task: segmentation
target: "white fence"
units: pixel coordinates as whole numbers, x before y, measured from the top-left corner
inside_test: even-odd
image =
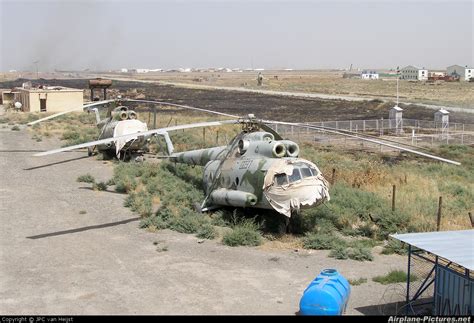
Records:
[[[345,130],[357,133],[364,133],[379,136],[389,136],[402,143],[414,145],[464,144],[474,144],[474,124],[449,123],[444,125],[433,121],[429,121],[412,119],[402,119],[401,127],[397,129],[395,119],[373,119],[369,120],[326,121],[308,123],[309,125],[340,130]],[[300,141],[327,141],[329,142],[341,139],[341,136],[335,135],[319,130],[283,125],[273,125],[272,128],[285,137]]]

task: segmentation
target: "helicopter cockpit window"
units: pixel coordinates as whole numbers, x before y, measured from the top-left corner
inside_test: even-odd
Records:
[[[313,173],[313,172],[310,168],[305,165],[306,166],[302,166],[300,169],[302,177],[305,178],[309,177],[314,176]]]
[[[289,182],[292,183],[301,180],[301,175],[299,169],[300,168],[294,167],[293,170],[292,174],[289,177]]]
[[[279,174],[275,175],[275,180],[277,185],[280,186],[287,185],[288,183],[287,175],[283,173],[284,174]]]

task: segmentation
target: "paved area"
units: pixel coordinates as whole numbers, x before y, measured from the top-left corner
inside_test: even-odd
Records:
[[[194,236],[165,230],[157,233],[151,233],[138,228],[137,216],[123,206],[124,195],[111,192],[97,192],[89,189],[90,185],[76,182],[78,175],[90,173],[101,181],[111,177],[113,168],[111,163],[85,158],[86,152],[71,152],[40,158],[31,156],[35,151],[56,148],[61,144],[53,138],[37,142],[33,140],[27,130],[14,131],[0,127],[0,313],[5,314],[260,314],[293,314],[298,311],[299,299],[306,286],[323,268],[336,268],[347,278],[369,277],[367,283],[353,287],[348,310],[349,314],[377,314],[380,305],[396,294],[385,286],[372,282],[370,277],[406,267],[406,257],[376,255],[374,262],[343,261],[327,258],[327,251],[283,250],[270,250],[264,247],[227,247],[216,241],[199,242]]]

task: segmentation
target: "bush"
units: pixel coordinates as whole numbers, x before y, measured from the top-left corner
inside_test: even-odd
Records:
[[[230,246],[259,246],[262,242],[262,238],[257,226],[253,220],[242,220],[241,222],[235,225],[231,231],[224,234],[223,241],[222,239],[223,244]]]
[[[78,182],[91,183],[95,183],[95,179],[91,174],[87,173],[87,174],[79,176],[76,181]]]
[[[313,232],[307,234],[303,239],[303,244],[304,248],[309,249],[324,250],[335,249],[341,246],[345,246],[345,242],[341,239],[337,237],[332,234],[324,233],[317,233]]]
[[[14,125],[11,129],[13,131],[20,131],[20,129],[18,125]]]
[[[210,224],[205,224],[197,231],[197,235],[196,235],[198,238],[211,240],[217,237],[217,233],[214,227]]]
[[[178,216],[170,218],[169,224],[169,228],[175,231],[183,233],[197,233],[199,229],[207,223],[206,219],[202,215],[195,212],[187,208],[182,208]]]
[[[373,256],[371,251],[369,248],[361,247],[357,246],[359,247],[350,248],[348,253],[348,257],[351,259],[359,261],[371,261],[373,260]]]
[[[145,217],[152,215],[152,197],[147,193],[142,191],[140,192],[131,192],[127,197],[124,202],[124,206],[129,207],[132,211],[137,212],[140,216]]]
[[[348,280],[349,284],[353,286],[357,286],[367,282],[367,278],[361,278],[357,279],[350,279]]]
[[[333,249],[331,251],[329,254],[329,258],[330,257],[343,260],[346,259],[348,259],[349,255],[348,250],[345,246],[339,245],[341,246],[337,246]]]
[[[403,271],[399,270],[393,270],[386,275],[384,276],[377,276],[371,279],[374,281],[382,284],[385,285],[393,283],[397,283],[406,282],[407,280],[407,275],[408,274]],[[416,276],[411,274],[410,277],[410,281],[414,281],[418,279],[417,278]]]
[[[100,183],[94,183],[93,185],[93,189],[99,191],[103,191],[107,190],[107,183],[103,182],[98,182]]]
[[[407,249],[405,245],[401,242],[399,240],[393,239],[389,239],[387,245],[385,245],[382,251],[382,254],[387,255],[393,254],[406,255],[407,253]]]

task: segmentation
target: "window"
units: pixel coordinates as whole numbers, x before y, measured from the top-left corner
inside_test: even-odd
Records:
[[[311,169],[305,166],[304,166],[300,169],[302,177],[305,178],[309,177],[314,176]]]
[[[289,182],[291,183],[301,180],[301,175],[299,170],[300,169],[295,167],[293,170],[293,172],[289,177]]]
[[[275,177],[276,183],[278,186],[287,185],[288,183],[287,175],[285,174],[276,174]]]

